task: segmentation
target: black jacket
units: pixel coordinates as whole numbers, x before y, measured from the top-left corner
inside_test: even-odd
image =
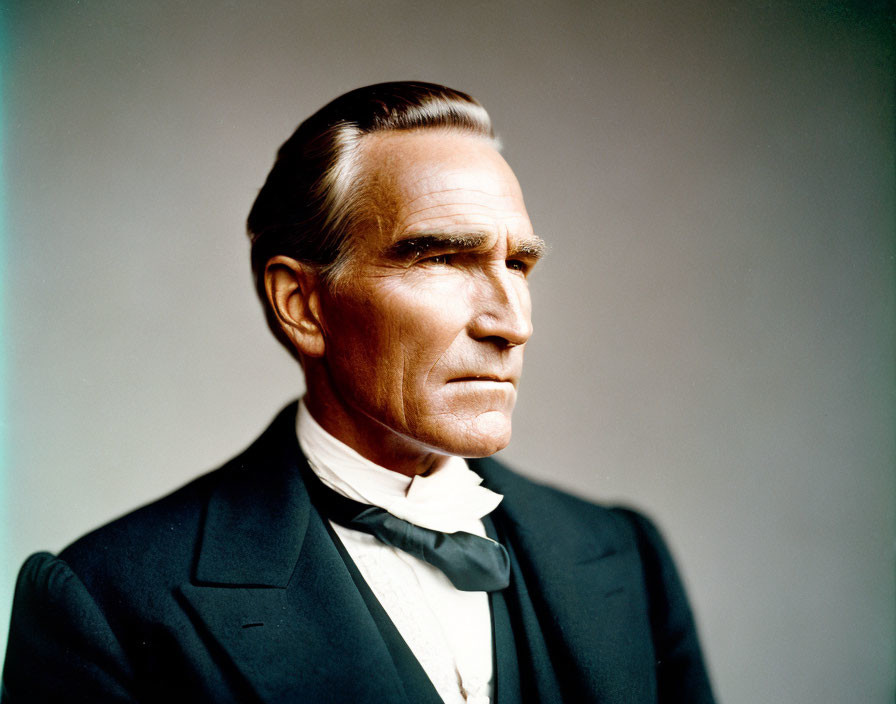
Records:
[[[312,506],[297,467],[304,461],[295,438],[295,404],[288,407],[250,448],[229,463],[165,497],[83,537],[57,556],[41,552],[26,561],[17,585],[3,679],[3,702],[309,702],[412,703],[379,633],[324,524]],[[515,551],[564,700],[572,702],[712,702],[712,698],[687,600],[671,559],[658,533],[646,519],[631,511],[602,508],[518,476],[491,459],[469,463],[504,500],[492,516]]]

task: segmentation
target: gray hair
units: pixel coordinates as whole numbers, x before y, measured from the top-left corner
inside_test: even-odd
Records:
[[[478,101],[466,94],[440,85],[418,82],[389,82],[359,88],[334,99],[302,123],[278,151],[276,161],[249,214],[247,228],[251,243],[251,258],[257,293],[264,304],[269,325],[277,338],[294,354],[292,345],[282,332],[265,294],[264,274],[267,263],[273,256],[284,255],[316,268],[329,285],[337,285],[352,250],[352,235],[364,219],[373,215],[370,193],[361,172],[361,146],[364,136],[374,133],[436,128],[460,131],[487,139],[498,146],[488,114]]]

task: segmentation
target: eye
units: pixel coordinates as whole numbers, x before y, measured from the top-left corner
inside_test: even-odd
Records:
[[[438,254],[440,255],[435,255],[419,260],[423,263],[427,264],[446,265],[451,264],[453,259],[453,255],[449,254]]]
[[[519,259],[508,259],[506,263],[507,268],[516,271],[518,271],[525,274],[528,273],[529,268],[528,264],[524,261]]]

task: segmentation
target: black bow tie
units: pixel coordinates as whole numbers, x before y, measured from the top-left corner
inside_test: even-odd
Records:
[[[399,518],[378,507],[357,502],[342,495],[323,484],[314,474],[308,487],[315,504],[322,515],[340,525],[370,534],[385,544],[402,550],[432,565],[442,571],[457,589],[464,591],[495,591],[505,589],[509,584],[510,565],[506,549],[495,541],[466,532],[445,533],[421,527]]]

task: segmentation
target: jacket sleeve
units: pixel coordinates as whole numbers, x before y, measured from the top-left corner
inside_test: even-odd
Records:
[[[136,702],[129,692],[130,672],[125,655],[106,619],[81,581],[64,561],[48,553],[38,553],[28,558],[21,571],[16,586],[2,685],[2,704],[18,704],[22,702]]]
[[[639,513],[626,509],[614,509],[625,516],[634,528],[644,571],[645,582],[650,602],[650,622],[655,651],[659,702],[666,704],[685,702],[691,704],[711,704],[715,702],[703,658],[693,617],[684,588],[668,549],[658,530],[651,521]]]

